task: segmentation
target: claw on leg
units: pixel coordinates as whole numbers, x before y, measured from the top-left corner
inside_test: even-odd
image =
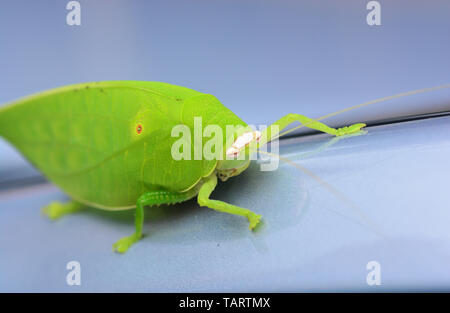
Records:
[[[361,128],[365,127],[367,125],[363,123],[358,123],[350,126],[343,127],[336,130],[336,136],[341,136],[349,134],[355,133],[361,130]]]
[[[132,235],[124,237],[120,239],[115,243],[113,245],[113,251],[116,251],[120,253],[124,253],[136,242],[142,237],[140,235],[139,237],[136,233]]]
[[[261,215],[251,212],[252,213],[248,215],[249,227],[250,230],[254,230],[257,225],[259,224],[261,217]]]

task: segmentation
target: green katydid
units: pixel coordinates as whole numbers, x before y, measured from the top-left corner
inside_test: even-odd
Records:
[[[166,83],[134,81],[108,81],[73,85],[50,90],[26,97],[0,109],[0,135],[12,144],[38,169],[52,182],[61,188],[73,200],[67,203],[52,203],[42,210],[52,219],[78,210],[85,206],[108,210],[136,209],[135,233],[117,241],[112,247],[121,254],[141,238],[145,206],[177,203],[196,197],[200,205],[219,211],[247,217],[251,231],[259,223],[261,216],[247,209],[209,198],[219,179],[225,180],[244,171],[249,166],[248,143],[255,141],[259,147],[280,136],[279,131],[294,122],[300,122],[304,126],[337,136],[358,132],[365,124],[360,123],[337,129],[331,128],[315,119],[311,119],[299,114],[287,114],[257,136],[248,125],[211,95]],[[171,154],[171,148],[178,138],[172,137],[172,128],[177,125],[184,125],[193,130],[195,117],[202,117],[204,125],[218,125],[226,133],[226,125],[237,125],[242,126],[223,141],[222,159],[187,159],[175,160]],[[361,106],[405,95],[448,87],[447,85],[397,95],[356,106],[326,116],[330,116]],[[243,144],[235,144],[250,132],[253,136]],[[245,158],[229,159],[230,150],[234,157],[245,151]]]

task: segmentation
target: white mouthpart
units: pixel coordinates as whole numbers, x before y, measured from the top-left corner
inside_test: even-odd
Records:
[[[252,131],[254,132],[249,132],[245,133],[238,137],[231,147],[227,150],[226,155],[233,156],[233,155],[237,155],[240,151],[240,150],[255,140],[259,141],[261,137],[261,132],[257,131]]]

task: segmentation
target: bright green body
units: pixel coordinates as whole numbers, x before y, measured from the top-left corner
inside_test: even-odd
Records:
[[[60,187],[75,200],[95,207],[114,210],[136,207],[136,201],[142,194],[152,191],[171,191],[182,192],[193,188],[202,177],[207,177],[215,168],[218,161],[196,160],[183,160],[175,161],[171,156],[171,147],[176,138],[171,137],[171,130],[175,125],[184,124],[192,129],[194,114],[201,114],[204,127],[210,123],[221,125],[232,124],[246,125],[243,121],[220,103],[215,97],[182,87],[156,82],[120,81],[81,84],[59,88],[22,99],[5,108],[0,110],[0,135],[6,138],[13,145],[50,180]],[[140,125],[141,132],[136,131]]]
[[[144,206],[182,202],[196,196],[199,204],[221,212],[243,216],[249,220],[249,229],[254,229],[260,220],[261,216],[249,210],[210,198],[219,178],[223,180],[238,175],[248,167],[250,161],[247,143],[242,147],[240,139],[252,134],[251,142],[262,145],[276,137],[279,131],[295,121],[307,126],[337,136],[356,132],[366,124],[357,124],[339,129],[331,128],[319,122],[298,114],[288,114],[277,121],[260,134],[260,140],[243,121],[211,95],[205,94],[186,88],[158,82],[123,81],[111,81],[73,85],[51,90],[21,99],[0,110],[0,136],[5,138],[51,181],[64,190],[74,201],[65,204],[52,203],[42,210],[52,219],[77,211],[84,205],[110,210],[130,209],[136,207],[135,233],[117,241],[112,247],[119,252],[124,252],[142,237]],[[203,149],[208,143],[196,144],[195,136],[196,131],[195,122],[200,116],[202,121],[200,137],[204,135],[203,130],[210,126],[218,127],[224,136],[218,138],[222,143],[219,153],[223,158],[201,158],[197,160],[195,156],[195,147]],[[190,143],[191,158],[179,159],[173,157],[172,150],[179,138],[172,136],[172,131],[181,125],[195,135]],[[228,148],[232,150],[231,155],[241,155],[245,158],[224,159],[229,155]],[[227,126],[243,126],[228,135]]]
[[[122,253],[142,237],[145,206],[182,202],[196,196],[199,205],[211,208],[217,211],[247,217],[251,231],[259,224],[261,216],[249,210],[221,201],[210,199],[220,177],[223,181],[244,171],[249,165],[250,143],[257,143],[257,148],[280,136],[280,131],[292,123],[299,122],[304,126],[337,136],[356,133],[366,124],[359,123],[337,129],[324,125],[319,120],[370,104],[409,95],[450,87],[446,85],[412,91],[363,103],[325,116],[317,120],[298,114],[287,114],[261,132],[252,131],[243,121],[211,95],[205,94],[186,88],[158,82],[124,81],[109,81],[74,85],[55,89],[24,98],[0,109],[0,136],[4,137],[46,176],[75,200],[67,203],[51,203],[42,210],[52,219],[77,211],[86,205],[109,210],[127,209],[136,207],[135,232],[130,236],[123,237],[113,245],[113,249]],[[179,139],[171,134],[175,127],[182,126],[195,135],[196,131],[195,122],[200,116],[202,121],[200,138],[204,135],[203,128],[214,126],[222,131],[220,156],[233,156],[233,159],[195,158],[195,147],[203,149],[209,144],[196,145],[195,137],[190,143],[191,158],[183,159],[174,158],[172,149]],[[227,134],[227,126],[244,126],[240,129]],[[247,138],[243,145],[241,138]]]

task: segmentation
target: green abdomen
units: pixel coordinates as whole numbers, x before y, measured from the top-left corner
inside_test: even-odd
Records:
[[[0,111],[0,135],[4,137],[12,144],[37,168],[50,180],[60,187],[72,197],[82,202],[101,208],[116,209],[133,207],[137,199],[143,192],[154,189],[184,189],[192,182],[183,182],[182,169],[174,172],[172,166],[163,160],[170,154],[170,128],[176,123],[185,98],[200,94],[190,89],[159,83],[133,82],[106,82],[76,85],[65,87],[26,98]]]

